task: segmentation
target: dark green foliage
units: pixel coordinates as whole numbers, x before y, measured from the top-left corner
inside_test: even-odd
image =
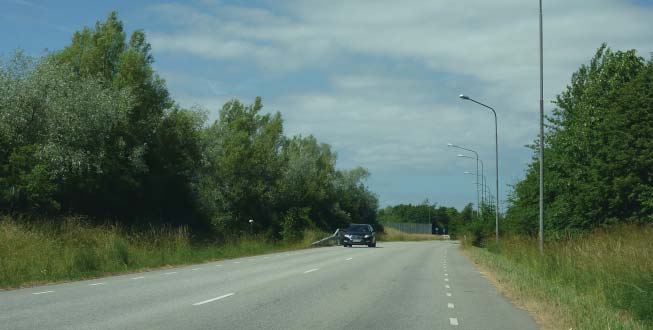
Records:
[[[152,68],[151,48],[142,30],[133,32],[129,40],[116,13],[111,13],[105,21],[75,33],[69,46],[42,59],[30,59],[19,53],[12,59],[0,64],[0,208],[14,214],[55,216],[63,214],[81,214],[96,222],[117,221],[141,230],[158,226],[188,226],[195,236],[212,241],[249,234],[264,235],[271,240],[299,241],[306,230],[331,231],[353,222],[376,223],[377,197],[363,184],[369,174],[361,167],[350,171],[336,171],[336,157],[329,145],[320,143],[313,137],[284,137],[282,114],[264,114],[260,97],[250,106],[233,99],[224,105],[216,122],[207,126],[205,111],[180,108],[170,97],[164,82]],[[92,263],[94,247],[90,246],[73,257],[77,269],[93,273],[99,267]],[[116,241],[115,255],[125,267],[133,261],[123,242]]]
[[[637,56],[635,51],[613,52],[604,45],[599,49],[589,65],[584,65],[572,76],[571,83],[555,102],[557,107],[548,121],[545,152],[545,225],[550,237],[565,237],[580,231],[621,222],[653,222],[653,62]],[[520,233],[536,234],[538,217],[538,179],[539,161],[535,158],[526,173],[526,178],[515,186],[505,225],[509,230]]]

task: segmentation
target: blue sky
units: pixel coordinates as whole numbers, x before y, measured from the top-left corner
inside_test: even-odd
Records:
[[[491,113],[456,97],[462,92],[496,108],[499,116],[500,179],[501,199],[505,199],[509,186],[521,178],[532,153],[526,147],[537,135],[539,90],[537,1],[511,0],[438,0],[222,1],[74,1],[0,0],[0,54],[7,55],[19,48],[34,56],[60,49],[69,43],[73,32],[104,18],[110,11],[117,10],[128,32],[143,28],[152,44],[156,70],[165,79],[174,98],[184,106],[201,106],[215,119],[221,104],[234,97],[249,103],[256,96],[263,96],[266,111],[281,111],[287,135],[312,134],[333,146],[339,157],[339,168],[362,166],[372,171],[368,186],[378,194],[382,205],[429,201],[459,207],[476,199],[473,178],[462,173],[476,168],[474,162],[455,157],[459,152],[445,146],[450,142],[477,150],[484,161],[488,182],[494,183],[494,130]],[[552,108],[550,101],[565,88],[571,73],[590,58],[603,41],[614,49],[636,49],[646,58],[653,49],[653,0],[618,1],[614,0],[571,1],[545,0],[545,99],[547,112]]]

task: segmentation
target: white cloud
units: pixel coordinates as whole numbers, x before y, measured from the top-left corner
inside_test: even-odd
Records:
[[[443,146],[450,141],[479,149],[489,165],[485,172],[493,171],[494,126],[490,112],[456,99],[458,93],[465,92],[495,107],[499,115],[500,137],[504,177],[512,181],[530,157],[523,145],[531,142],[537,134],[539,82],[537,1],[509,0],[421,0],[317,1],[269,1],[266,6],[228,5],[206,1],[203,5],[166,4],[149,8],[153,14],[168,21],[170,28],[148,31],[155,53],[183,54],[216,61],[227,67],[231,64],[255,67],[257,75],[279,85],[290,85],[295,73],[310,70],[317,72],[327,85],[314,88],[292,89],[265,96],[266,90],[249,92],[263,94],[269,111],[282,111],[288,133],[314,134],[343,154],[340,161],[345,165],[362,165],[374,171],[433,171],[441,174],[451,170],[450,150]],[[624,1],[610,0],[576,1],[551,0],[545,2],[544,14],[545,40],[545,97],[548,102],[565,87],[572,72],[589,59],[603,41],[616,49],[637,49],[647,57],[653,37],[653,10]],[[184,92],[183,103],[208,103],[212,109],[227,96],[194,96]]]

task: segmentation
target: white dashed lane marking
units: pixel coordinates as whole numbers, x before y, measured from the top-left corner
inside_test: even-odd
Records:
[[[43,294],[54,293],[54,291],[42,291],[44,292],[39,292],[31,293],[34,295],[39,295]]]
[[[316,268],[313,268],[315,269],[311,269],[304,272],[304,274],[306,274],[317,271],[318,270],[320,269]]]
[[[351,257],[346,259],[344,259],[348,261],[354,259]]]
[[[192,268],[194,269],[190,269],[193,271],[201,270],[201,268]]]
[[[172,271],[174,272],[169,272],[163,274],[165,275],[170,275],[178,273],[176,272]]]
[[[458,326],[458,322],[457,318],[449,318],[450,324],[453,326]]]
[[[454,304],[452,303],[448,303],[448,308],[450,309],[454,309]]]
[[[193,306],[197,306],[212,302],[226,298],[234,295],[236,293],[231,293],[227,294],[206,300],[196,303],[193,304]]]
[[[451,297],[453,295],[451,293],[447,292],[446,295],[447,297]]]
[[[99,283],[94,283],[88,284],[91,286],[97,286],[104,285],[107,283],[101,282]]]
[[[146,278],[143,276],[140,276],[132,278],[132,280],[138,280]]]

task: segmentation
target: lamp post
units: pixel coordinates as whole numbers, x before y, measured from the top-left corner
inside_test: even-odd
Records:
[[[479,204],[480,206],[479,195],[479,188],[478,173],[474,173],[467,171],[465,171],[464,174],[473,175],[477,176],[476,177],[476,181],[475,186],[476,184],[477,203],[477,217],[480,217],[480,211]]]
[[[481,214],[480,213],[480,205],[478,205],[479,198],[478,187],[478,183],[479,179],[478,174],[478,167],[479,157],[477,152],[471,149],[452,144],[453,143],[451,143],[446,144],[450,147],[456,148],[474,153],[476,157],[476,171],[477,179],[476,177],[477,185],[477,213]]]
[[[498,131],[497,118],[496,111],[491,107],[475,100],[463,94],[462,93],[459,97],[464,100],[470,101],[480,105],[492,111],[494,115],[495,129],[495,159],[496,181],[496,198],[495,221],[495,238],[497,242],[499,238],[498,228],[499,211],[499,176],[498,171],[499,173],[498,160]]]
[[[544,164],[544,126],[543,122],[544,118],[543,93],[543,35],[542,0],[539,0],[539,25],[540,75],[540,98],[539,102],[540,108],[540,138],[539,149],[540,153],[539,184],[539,246],[540,254],[543,254],[543,228],[544,206],[543,196],[544,192]]]
[[[485,198],[485,183],[484,168],[484,164],[481,158],[476,158],[477,162],[480,162],[481,166],[481,175],[480,175],[482,179],[481,182],[481,202],[483,202]],[[475,159],[475,158],[465,155],[461,154],[459,154],[456,156],[463,158]]]

